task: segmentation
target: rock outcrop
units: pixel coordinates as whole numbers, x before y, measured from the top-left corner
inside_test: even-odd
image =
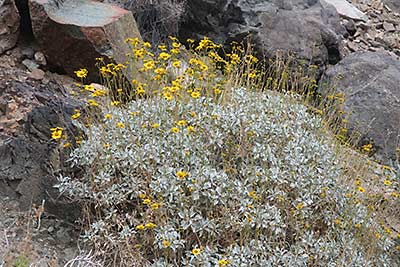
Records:
[[[87,68],[89,72],[88,80],[96,80],[98,77],[98,70],[96,66],[96,58],[105,57],[110,59],[118,63],[122,63],[126,61],[126,55],[130,50],[128,44],[124,41],[129,37],[140,37],[135,21],[131,12],[112,5],[86,0],[59,1],[51,0],[30,0],[30,12],[32,23],[33,32],[47,59],[49,64],[63,70],[68,74],[73,76],[75,71],[81,68]]]
[[[19,35],[20,17],[17,9],[15,5],[14,0],[0,0],[0,55],[6,51],[14,47],[17,42]]]
[[[270,56],[278,50],[295,52],[299,58],[306,59],[316,64],[321,65],[331,62],[336,63],[340,58],[340,41],[345,30],[341,25],[339,17],[334,7],[330,5],[322,5],[318,0],[308,1],[301,0],[291,1],[231,1],[199,0],[188,0],[186,21],[182,26],[181,37],[193,37],[193,31],[199,37],[206,35],[222,43],[240,39],[251,33],[257,48],[263,55]]]
[[[11,59],[21,60],[23,55],[19,56],[13,49],[12,56],[3,55],[0,59],[0,197],[6,196],[17,199],[22,209],[29,209],[33,203],[39,204],[46,199],[45,205],[51,213],[64,217],[76,218],[76,209],[66,204],[58,198],[58,191],[52,186],[56,183],[55,173],[68,167],[65,162],[68,156],[68,148],[64,148],[62,144],[51,139],[50,127],[63,127],[68,136],[79,136],[76,127],[72,125],[71,116],[76,108],[81,108],[83,104],[69,95],[66,88],[72,88],[74,81],[59,75],[47,73],[44,81],[37,81],[31,78],[29,72],[17,66]]]
[[[400,80],[400,60],[393,56],[384,52],[356,52],[345,58],[335,66],[333,66],[326,71],[320,83],[320,92],[326,96],[332,93],[326,88],[336,88],[337,92],[344,94],[344,99],[343,107],[347,123],[347,127],[353,135],[359,135],[358,141],[360,145],[366,144],[372,141],[377,158],[387,163],[399,156],[400,140],[400,92],[399,88]]]

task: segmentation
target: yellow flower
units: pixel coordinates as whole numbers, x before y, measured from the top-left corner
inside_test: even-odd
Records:
[[[152,210],[156,210],[160,207],[160,203],[152,203],[150,206],[150,207]]]
[[[229,265],[230,263],[230,261],[226,259],[222,259],[218,261],[218,266],[221,267],[225,267]]]
[[[112,115],[110,114],[105,114],[104,118],[107,119],[111,119],[112,117]]]
[[[171,130],[171,132],[175,133],[179,133],[179,128],[176,127],[172,127]]]
[[[172,65],[172,66],[176,68],[180,68],[181,66],[181,61],[177,60],[173,62]]]
[[[254,71],[252,71],[252,72],[248,74],[248,76],[251,80],[252,79],[257,77],[257,73]]]
[[[200,97],[201,96],[200,92],[192,92],[191,95],[192,98],[196,99]]]
[[[94,90],[94,92],[92,94],[93,97],[104,96],[108,93],[104,90],[98,89],[96,90]]]
[[[163,95],[165,99],[169,101],[173,99],[173,97],[171,93],[169,92],[164,92]]]
[[[127,38],[125,41],[125,42],[129,42],[131,45],[136,46],[141,42],[139,38],[137,37],[133,38]]]
[[[171,55],[165,52],[161,52],[158,57],[159,61],[160,59],[162,60],[166,60],[164,61],[168,60],[171,56]]]
[[[140,86],[140,88],[139,86],[136,90],[136,94],[141,95],[143,95],[145,93],[145,89],[144,88]]]
[[[200,249],[199,249],[195,248],[197,249],[192,249],[192,254],[196,256],[200,254],[201,253]]]
[[[365,145],[364,145],[361,147],[363,151],[368,152],[370,152],[372,149],[373,145],[371,144],[367,144]]]
[[[182,45],[176,42],[173,42],[172,45],[174,48],[178,48]]]
[[[166,240],[163,240],[162,244],[164,248],[169,248],[171,244],[170,241]]]
[[[88,73],[88,70],[83,68],[84,69],[81,69],[77,71],[74,72],[78,78],[86,78]]]
[[[106,143],[104,143],[103,146],[103,148],[107,148],[106,149],[110,148],[110,144]]]
[[[189,173],[185,171],[178,171],[176,174],[177,178],[181,180],[189,176]]]
[[[81,115],[80,111],[79,110],[75,110],[75,113],[70,117],[73,119],[78,119]]]
[[[360,185],[357,189],[359,192],[364,193],[365,191],[366,190],[362,187]]]
[[[214,92],[216,95],[221,94],[222,90],[218,88],[216,88],[215,87]]]
[[[257,199],[258,198],[257,193],[257,192],[253,190],[253,191],[248,192],[248,196],[253,199]]]
[[[152,46],[149,42],[145,42],[144,41],[143,46],[147,48],[151,48]]]
[[[174,48],[169,51],[173,54],[179,54],[180,52],[179,48]]]
[[[56,139],[60,139],[62,137],[62,133],[63,129],[64,128],[58,127],[54,128],[51,128],[50,130],[52,134],[52,138],[56,140]]]
[[[201,63],[200,68],[202,71],[207,71],[209,69],[207,65],[203,64],[202,65]]]
[[[69,148],[71,145],[72,144],[68,142],[64,144],[63,147],[65,148]]]
[[[118,128],[125,128],[125,124],[122,122],[118,122],[117,125]]]
[[[166,45],[158,45],[158,48],[163,51],[167,50],[167,49]]]
[[[142,49],[137,49],[133,50],[134,56],[134,57],[138,59],[142,59],[146,53],[145,49],[141,48]]]
[[[147,198],[143,200],[143,204],[147,205],[151,203],[151,200],[148,198]]]
[[[194,126],[191,126],[191,125],[187,127],[188,132],[194,132],[195,130]]]
[[[230,55],[231,61],[232,64],[236,64],[240,62],[240,58],[239,55],[238,55],[234,53]]]
[[[161,125],[159,123],[155,123],[151,126],[153,128],[157,128]]]
[[[385,179],[383,183],[387,186],[393,185],[392,184],[392,182],[390,180],[386,179],[386,181]]]
[[[89,106],[93,106],[96,107],[100,105],[95,101],[96,100],[91,99],[88,100],[88,104]]]
[[[195,73],[193,69],[191,68],[187,68],[189,69],[186,69],[185,73],[190,76],[193,76]]]
[[[150,70],[154,68],[155,66],[155,64],[153,60],[150,60],[143,64],[145,70]]]
[[[165,75],[167,72],[165,68],[163,68],[159,67],[161,68],[157,68],[153,71],[157,74],[160,75]]]
[[[146,224],[145,223],[145,227],[149,229],[152,229],[156,227],[157,225],[151,222]]]
[[[85,84],[84,89],[88,91],[92,92],[96,91],[94,89],[94,87],[91,83],[91,85],[86,85]]]
[[[142,193],[137,196],[142,199],[146,198],[146,195]]]
[[[134,228],[137,230],[144,230],[145,228],[146,227],[142,224],[138,225]]]
[[[111,101],[111,106],[118,106],[122,103],[120,101]]]
[[[176,123],[179,127],[180,125],[181,127],[186,125],[187,123],[187,121],[185,120],[180,120]]]
[[[302,203],[300,203],[296,205],[296,209],[301,210],[304,206],[304,204]]]

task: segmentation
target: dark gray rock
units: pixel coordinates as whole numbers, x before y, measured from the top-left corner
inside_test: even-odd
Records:
[[[182,38],[208,36],[223,44],[234,40],[241,40],[245,36],[252,34],[257,51],[269,57],[279,50],[295,52],[299,58],[306,59],[316,64],[322,65],[328,62],[335,63],[340,59],[340,41],[345,31],[344,27],[340,24],[340,19],[333,5],[322,6],[318,0],[272,1],[273,0],[244,1],[188,0],[187,5],[187,16],[186,21],[182,26],[180,33]]]
[[[0,121],[0,129],[4,129],[2,125],[10,124],[17,115],[23,117],[17,123],[14,131],[10,132],[9,128],[0,132],[0,196],[7,196],[18,200],[22,209],[28,209],[33,204],[41,204],[45,200],[45,206],[48,212],[64,218],[75,219],[80,210],[73,205],[67,205],[64,200],[59,199],[58,190],[53,187],[56,181],[57,172],[69,169],[65,162],[68,156],[68,149],[64,149],[59,143],[51,139],[50,127],[64,127],[64,132],[71,136],[77,136],[79,133],[72,123],[70,116],[74,113],[74,109],[83,105],[63,92],[62,86],[50,82],[46,86],[41,84],[15,81],[10,81],[5,88],[0,88],[0,98],[7,100],[8,104],[12,100],[18,103],[18,109],[8,108],[7,114]]]
[[[400,92],[399,88],[400,80],[400,60],[393,56],[384,52],[356,52],[345,58],[336,65],[329,68],[325,73],[320,82],[320,92],[326,96],[332,93],[328,90],[334,88],[345,95],[345,101],[343,107],[347,121],[347,128],[355,135],[361,135],[358,144],[362,145],[369,142],[373,142],[377,158],[387,163],[392,160],[396,160],[396,149],[400,147]]]
[[[0,55],[6,51],[12,48],[16,45],[19,35],[20,17],[17,9],[15,5],[14,0],[0,0]]]

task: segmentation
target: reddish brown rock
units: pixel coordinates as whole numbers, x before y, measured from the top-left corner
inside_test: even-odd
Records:
[[[126,60],[125,55],[130,51],[129,47],[125,42],[126,38],[131,37],[141,37],[136,24],[131,12],[112,5],[102,3],[88,0],[73,0],[64,2],[51,0],[30,0],[30,9],[33,32],[39,43],[47,59],[49,64],[61,68],[69,75],[74,75],[74,71],[81,68],[87,68],[89,71],[89,80],[96,80],[99,72],[95,66],[96,58],[103,57],[107,57],[118,63],[122,63]]]
[[[18,11],[13,0],[0,0],[0,56],[4,52],[14,47],[18,39],[19,34],[20,18]]]

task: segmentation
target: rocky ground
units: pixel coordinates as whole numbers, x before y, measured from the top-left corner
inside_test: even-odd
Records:
[[[60,43],[52,49],[46,49],[58,35],[55,31],[46,32],[42,29],[65,29],[63,20],[54,22],[54,28],[36,27],[36,35],[47,37],[34,40],[23,30],[17,45],[19,22],[14,18],[19,18],[11,0],[0,1],[0,209],[4,212],[0,212],[0,267],[29,265],[16,265],[15,261],[37,262],[37,266],[62,266],[79,254],[77,247],[78,232],[71,223],[79,216],[79,210],[69,204],[58,200],[57,192],[51,187],[55,180],[54,174],[62,170],[66,154],[62,148],[55,145],[50,139],[49,128],[60,125],[72,133],[76,130],[71,123],[70,117],[76,108],[83,104],[70,96],[74,88],[73,71],[97,56],[106,55],[122,47],[112,40],[124,40],[132,30],[137,35],[138,31],[130,14],[117,10],[128,23],[120,22],[102,25],[105,31],[101,34],[93,29],[86,31],[92,21],[75,28],[86,33],[87,38],[79,44],[80,50],[75,47],[75,34],[63,35]],[[180,9],[170,9],[183,17],[181,29],[174,22],[171,32],[179,34],[182,38],[206,35],[225,41],[238,38],[249,32],[254,33],[260,50],[267,55],[280,48],[296,51],[301,57],[319,65],[323,79],[333,80],[333,76],[342,73],[358,79],[343,80],[340,84],[342,89],[351,94],[349,109],[354,109],[354,103],[362,103],[359,114],[368,110],[380,120],[365,135],[365,140],[374,139],[378,149],[391,155],[381,154],[379,158],[387,162],[393,162],[399,143],[400,113],[400,94],[397,87],[400,82],[400,2],[396,0],[355,0],[349,1],[364,14],[358,17],[332,13],[332,9],[317,5],[309,8],[305,1],[297,0],[287,6],[272,5],[269,0],[265,6],[241,4],[221,5],[219,1],[187,0],[190,8],[183,16]],[[45,213],[38,207],[31,212],[32,203],[44,198],[50,200],[45,203]],[[135,1],[118,1],[121,6],[133,9]],[[310,48],[310,42],[323,43],[315,49]],[[137,12],[137,20],[146,16],[145,12]],[[64,43],[68,43],[67,50],[58,49]],[[389,139],[391,149],[388,153],[385,145]],[[386,135],[382,136],[382,129],[391,129]],[[152,35],[146,32],[145,36],[151,40]],[[79,59],[83,52],[87,59]],[[355,95],[351,88],[361,93]],[[376,54],[379,60],[372,60]],[[369,124],[369,117],[364,124]],[[19,211],[18,206],[26,211]]]
[[[8,198],[2,198],[0,201],[0,209],[3,211],[0,214],[0,266],[35,266],[39,267],[52,266],[63,266],[79,255],[77,243],[77,237],[79,233],[74,226],[52,216],[44,214],[41,206],[34,207],[29,211],[21,212],[18,208],[19,202]]]
[[[367,15],[368,21],[356,21],[344,18],[343,23],[350,34],[344,42],[347,51],[344,53],[347,54],[357,51],[388,51],[400,56],[400,9],[394,5],[395,1],[365,0],[353,0],[352,3]]]

